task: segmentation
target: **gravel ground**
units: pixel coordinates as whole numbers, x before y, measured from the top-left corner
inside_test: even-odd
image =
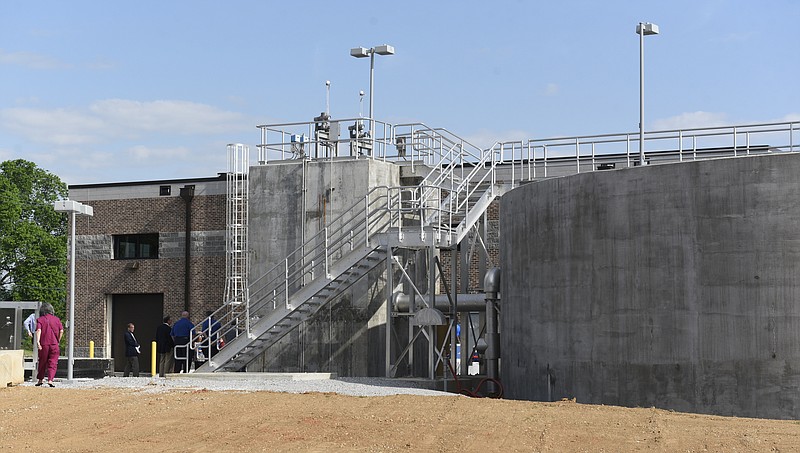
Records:
[[[427,389],[418,382],[383,378],[331,378],[326,374],[237,373],[169,375],[165,378],[155,377],[106,377],[102,379],[75,379],[71,382],[55,379],[56,388],[90,389],[101,388],[118,388],[139,389],[144,392],[155,393],[176,390],[192,391],[197,390],[226,391],[264,391],[294,393],[320,392],[356,396],[384,396],[404,394],[435,396],[456,396],[451,393]],[[28,381],[22,386],[33,386],[34,382]]]

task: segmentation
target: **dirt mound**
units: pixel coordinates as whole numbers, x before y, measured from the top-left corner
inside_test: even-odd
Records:
[[[61,388],[17,387],[0,389],[0,450],[21,451],[168,451],[173,452],[208,451],[460,451],[645,451],[794,451],[800,444],[800,422],[723,417],[678,413],[663,410],[586,405],[570,401],[550,403],[479,399],[456,396],[434,397],[403,395],[383,397],[356,397],[327,393],[290,394],[286,393],[191,390],[151,393],[127,389],[100,389],[86,390]]]

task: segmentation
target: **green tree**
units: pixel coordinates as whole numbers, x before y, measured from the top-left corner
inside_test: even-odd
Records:
[[[67,232],[67,216],[54,211],[52,203],[67,196],[67,186],[56,176],[25,160],[19,159],[0,163],[0,251],[0,300],[36,300],[52,303],[59,316],[63,318],[65,303]]]

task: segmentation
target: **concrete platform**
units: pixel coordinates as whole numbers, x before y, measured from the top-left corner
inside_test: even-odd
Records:
[[[298,381],[315,380],[334,379],[337,377],[335,373],[281,373],[259,372],[217,372],[215,373],[169,373],[165,375],[167,379],[173,378],[188,379],[197,378],[228,381],[235,380],[283,380]]]

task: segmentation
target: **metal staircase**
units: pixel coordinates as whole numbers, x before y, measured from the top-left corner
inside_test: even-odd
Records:
[[[249,284],[249,298],[244,307],[228,304],[222,306],[213,315],[221,327],[214,335],[225,340],[225,345],[196,371],[239,371],[259,355],[386,260],[387,250],[396,247],[452,247],[463,240],[493,200],[504,193],[508,187],[495,179],[500,157],[495,148],[482,150],[443,129],[433,129],[421,124],[393,126],[392,143],[403,143],[403,160],[410,150],[412,164],[418,161],[430,170],[418,185],[407,187],[374,187],[358,203],[333,220],[321,231],[288,255],[283,261]]]

